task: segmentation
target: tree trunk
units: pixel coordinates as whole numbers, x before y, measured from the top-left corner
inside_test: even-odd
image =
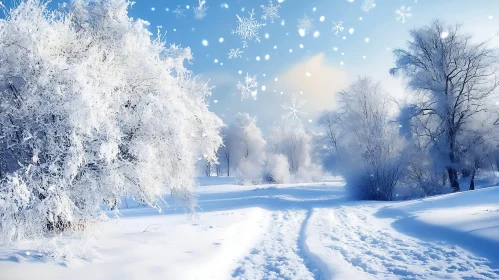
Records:
[[[475,185],[474,181],[476,172],[476,169],[473,169],[471,176],[470,186],[470,190],[475,190]]]
[[[454,151],[454,133],[450,131],[449,136],[449,145],[450,143],[449,150],[449,160],[451,165],[447,169],[449,180],[450,185],[453,190],[453,192],[459,192],[460,190],[458,179],[458,173],[456,169],[452,167],[450,167],[456,162],[456,157]],[[452,127],[449,124],[449,128]]]
[[[205,174],[207,177],[211,177],[211,164],[210,162],[206,162],[205,169]]]
[[[227,158],[227,177],[230,177],[230,159],[228,155]]]
[[[456,170],[454,168],[448,167],[447,170],[448,175],[449,179],[450,185],[454,192],[459,192],[460,190],[458,179],[458,175]]]
[[[462,177],[466,178],[470,176],[471,176],[472,171],[466,168],[463,168],[461,171]]]

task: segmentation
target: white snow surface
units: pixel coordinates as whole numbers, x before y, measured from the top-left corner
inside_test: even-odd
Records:
[[[499,186],[405,202],[373,202],[351,201],[346,197],[343,179],[331,176],[320,183],[248,186],[235,185],[232,178],[202,178],[198,193],[199,206],[197,216],[186,215],[182,207],[165,206],[161,212],[129,203],[129,209],[122,209],[118,218],[109,213],[110,221],[98,226],[94,236],[84,238],[41,240],[20,243],[13,247],[0,247],[0,279],[164,279],[499,279]],[[74,254],[72,258],[52,258],[45,253],[48,246],[61,246]]]

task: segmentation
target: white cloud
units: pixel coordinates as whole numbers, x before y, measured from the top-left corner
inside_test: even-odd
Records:
[[[318,114],[321,110],[328,109],[332,109],[336,108],[336,101],[335,94],[348,86],[348,80],[346,72],[327,63],[324,53],[320,53],[316,55],[298,63],[291,67],[285,72],[279,75],[280,78],[276,86],[278,90],[291,94],[293,91],[297,94],[303,92],[302,98],[307,102],[304,108],[309,114],[314,115]],[[310,72],[310,75],[305,74]]]
[[[240,94],[234,85],[243,78],[236,73],[218,72],[203,73],[202,77],[206,80],[210,80],[209,84],[217,87],[212,90],[213,94],[210,98],[212,104],[211,109],[227,123],[231,122],[237,112],[245,112],[258,118],[258,124],[264,132],[273,124],[280,121],[283,113],[282,104],[288,102],[293,92],[294,92],[307,102],[302,109],[308,114],[306,118],[314,119],[323,109],[334,109],[336,105],[335,94],[346,87],[348,83],[347,74],[342,70],[328,64],[325,55],[321,53],[289,66],[286,71],[270,76],[266,79],[260,75],[258,81],[260,85],[265,85],[265,91],[260,92],[257,100],[241,100]],[[214,100],[219,101],[214,104]]]

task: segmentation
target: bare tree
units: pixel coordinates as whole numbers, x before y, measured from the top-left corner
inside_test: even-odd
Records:
[[[212,167],[212,162],[210,161],[206,161],[205,163],[205,167],[204,172],[206,177],[211,177]]]
[[[222,128],[223,147],[222,145],[219,150],[219,155],[222,155],[225,161],[226,166],[227,170],[227,177],[230,177],[231,163],[231,159],[232,157],[231,152],[233,148],[233,144],[230,138],[231,136],[229,135],[227,127]]]
[[[338,149],[338,141],[340,128],[341,124],[341,120],[340,116],[337,112],[328,110],[321,113],[318,119],[318,124],[325,130],[325,135],[324,139],[326,144],[330,147],[329,152],[335,154],[337,153]]]
[[[458,138],[463,130],[464,125],[476,114],[486,110],[487,101],[495,91],[498,85],[496,62],[497,58],[495,50],[487,47],[485,42],[477,44],[472,43],[472,36],[460,34],[460,25],[452,27],[446,27],[441,21],[435,21],[428,26],[411,31],[407,49],[398,49],[393,52],[396,58],[396,67],[390,70],[392,75],[401,74],[407,79],[409,87],[418,94],[417,103],[410,106],[412,114],[412,132],[429,146],[435,148],[436,159],[443,162],[453,191],[459,191],[458,174],[459,164],[457,154],[459,149]]]
[[[219,178],[222,173],[222,167],[220,163],[216,163],[215,166],[215,170],[217,178],[218,176]]]

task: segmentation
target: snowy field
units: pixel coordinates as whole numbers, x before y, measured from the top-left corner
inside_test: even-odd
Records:
[[[230,179],[209,178],[202,180],[198,191],[199,207],[197,217],[186,215],[181,207],[165,207],[162,215],[153,209],[140,207],[121,210],[120,218],[113,217],[98,229],[93,238],[22,243],[16,248],[0,248],[0,279],[407,279],[499,279],[499,186],[406,202],[351,202],[345,197],[344,182],[339,178],[330,178],[321,183],[307,184],[246,186],[234,185]],[[77,257],[67,261],[54,260],[43,254],[45,246],[62,246]]]

